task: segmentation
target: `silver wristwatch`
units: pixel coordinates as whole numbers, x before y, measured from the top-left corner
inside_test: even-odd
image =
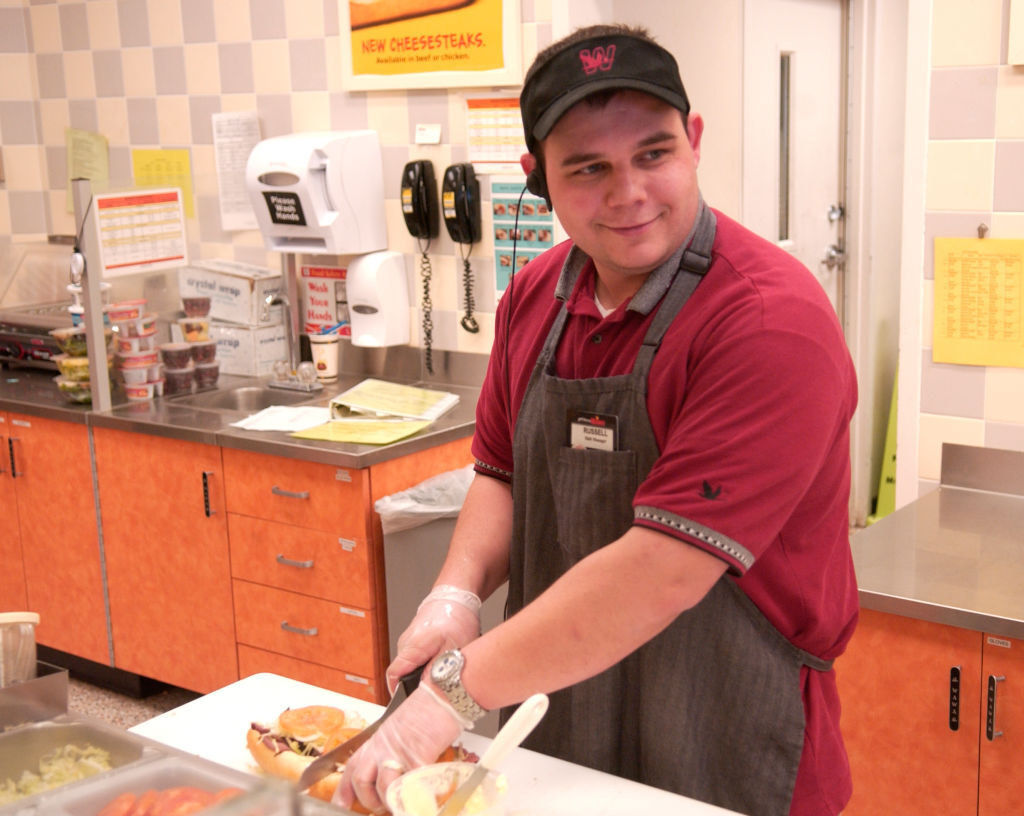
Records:
[[[488,713],[470,695],[462,684],[461,673],[465,663],[465,657],[457,648],[443,653],[436,658],[431,667],[430,680],[442,690],[448,701],[459,715],[472,724]]]

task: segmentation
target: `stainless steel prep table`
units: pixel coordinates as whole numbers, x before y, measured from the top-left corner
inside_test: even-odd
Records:
[[[989,633],[997,636],[1024,639],[1024,453],[946,444],[943,449],[941,486],[853,535],[851,542],[862,608]]]

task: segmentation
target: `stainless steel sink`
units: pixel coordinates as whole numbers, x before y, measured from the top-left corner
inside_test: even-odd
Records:
[[[220,389],[172,398],[175,403],[197,408],[251,412],[258,411],[274,405],[292,405],[312,401],[321,396],[317,393],[279,389],[256,385],[249,385],[228,389]]]

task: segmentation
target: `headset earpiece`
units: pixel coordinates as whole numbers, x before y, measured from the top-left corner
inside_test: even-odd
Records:
[[[550,209],[552,207],[546,186],[546,182],[542,170],[539,164],[527,175],[526,182],[527,190],[534,195],[543,198]]]

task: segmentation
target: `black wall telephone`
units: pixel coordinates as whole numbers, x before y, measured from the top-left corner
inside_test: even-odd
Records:
[[[425,160],[418,160],[406,164],[403,170],[401,185],[401,200],[402,210],[408,230],[414,237],[429,240],[438,234],[439,224],[436,183],[432,163]]]
[[[472,165],[467,162],[448,166],[445,172],[442,184],[442,209],[446,227],[453,241],[465,244],[473,244],[481,239],[481,208],[479,184]]]

